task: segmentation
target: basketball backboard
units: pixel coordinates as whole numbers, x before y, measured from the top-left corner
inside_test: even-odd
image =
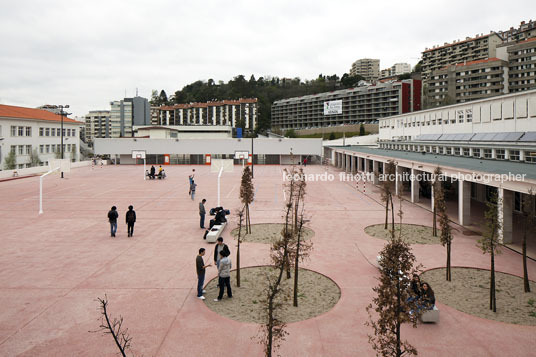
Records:
[[[221,168],[223,168],[223,172],[233,172],[234,168],[234,160],[232,159],[212,159],[211,162],[211,172],[219,172]]]
[[[135,159],[145,159],[146,157],[146,151],[144,150],[132,150],[132,158]]]
[[[235,151],[234,158],[237,159],[241,159],[248,160],[249,158],[249,152],[247,151]]]
[[[60,169],[59,171],[61,172],[68,173],[70,172],[71,164],[71,160],[69,159],[51,159],[48,161],[49,167],[49,169],[52,170],[59,168]]]

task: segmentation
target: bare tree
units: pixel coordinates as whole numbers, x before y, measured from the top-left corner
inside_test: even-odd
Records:
[[[495,285],[496,287],[495,274],[495,254],[500,254],[499,245],[499,237],[498,232],[502,229],[502,224],[499,218],[499,213],[498,208],[502,203],[501,199],[497,197],[497,193],[493,193],[489,201],[486,203],[487,207],[485,214],[484,230],[482,237],[478,242],[478,245],[482,250],[484,254],[489,253],[490,257],[490,310],[496,313],[496,292]]]
[[[244,207],[237,211],[239,212],[237,213],[238,219],[238,232],[237,241],[236,262],[236,281],[237,287],[240,287],[240,245],[242,241],[242,227],[244,215]]]
[[[128,332],[128,328],[123,330],[123,317],[121,316],[118,318],[114,318],[107,312],[108,300],[106,294],[103,299],[97,297],[97,300],[100,304],[100,309],[103,316],[101,319],[101,324],[98,330],[89,332],[102,332],[105,334],[111,334],[122,356],[126,357],[126,351],[131,348],[131,344],[132,338]]]
[[[522,248],[523,270],[524,292],[526,293],[530,292],[530,284],[528,275],[527,262],[527,236],[532,230],[536,224],[536,196],[532,188],[531,188],[528,193],[524,200],[523,205],[523,229]]]
[[[291,242],[294,235],[293,221],[294,201],[296,186],[296,181],[292,178],[287,185],[287,199],[285,203],[284,220],[284,226],[280,238],[273,243],[271,247],[270,257],[275,269],[275,275],[267,274],[266,300],[264,302],[264,311],[266,314],[266,322],[261,325],[261,333],[259,341],[264,347],[266,357],[271,357],[274,349],[279,348],[280,344],[288,333],[285,330],[285,324],[279,317],[279,310],[281,306],[280,300],[276,299],[282,294],[281,282],[284,272],[289,267]],[[291,173],[294,178],[295,169],[293,169]],[[286,169],[284,173],[289,174]]]
[[[373,300],[373,304],[368,305],[369,321],[364,323],[374,329],[374,336],[369,335],[369,341],[378,355],[388,356],[417,355],[417,350],[406,341],[402,341],[400,328],[402,323],[410,322],[415,328],[419,312],[416,305],[416,300],[409,299],[410,276],[418,272],[420,266],[414,267],[416,259],[408,243],[402,239],[402,221],[403,217],[402,204],[402,192],[399,190],[399,208],[398,212],[400,227],[399,236],[392,238],[380,253],[381,259],[379,263],[380,267],[380,284],[372,289],[377,295]],[[377,321],[373,320],[372,311],[375,311],[378,316]]]
[[[245,220],[246,234],[251,233],[251,226],[249,209],[249,205],[253,202],[254,194],[254,188],[252,180],[252,174],[249,166],[246,166],[243,171],[241,182],[240,193],[240,199],[244,206]]]
[[[304,202],[306,183],[302,175],[301,179],[298,183],[298,193],[296,197],[295,207],[300,207],[298,225],[295,232],[296,238],[293,242],[294,243],[292,248],[294,259],[294,271],[295,269],[294,278],[293,305],[298,308],[298,289],[299,267],[299,263],[307,258],[312,248],[312,242],[303,240],[304,224],[304,215],[305,207]],[[299,173],[303,173],[302,169]],[[296,215],[298,215],[297,210],[296,211]]]
[[[451,245],[453,237],[447,212],[445,198],[445,193],[443,188],[441,179],[442,173],[439,167],[434,172],[435,179],[434,184],[434,225],[436,225],[436,213],[439,217],[439,225],[441,230],[440,241],[443,246],[446,246],[447,253],[446,264],[446,280],[451,282]]]
[[[386,211],[385,214],[385,222],[384,229],[388,229],[389,207],[391,208],[392,223],[391,232],[391,236],[393,239],[395,232],[393,195],[394,185],[395,180],[391,180],[396,171],[396,167],[393,161],[389,160],[386,165],[383,173],[384,179],[381,184],[381,199],[385,206]]]

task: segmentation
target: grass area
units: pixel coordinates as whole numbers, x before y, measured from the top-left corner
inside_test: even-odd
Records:
[[[329,140],[329,139],[332,133],[333,134],[335,138],[333,139],[339,139],[343,137],[343,132],[325,132],[324,134],[320,133],[314,134],[298,135],[299,138],[322,138],[323,135],[325,140]],[[346,137],[359,136],[359,131],[355,131],[357,132],[346,132],[344,133]],[[368,131],[367,133],[366,131],[365,135],[369,135]]]

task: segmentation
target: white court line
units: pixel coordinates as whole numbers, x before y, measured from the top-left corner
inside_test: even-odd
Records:
[[[234,190],[236,188],[237,184],[236,183],[227,195],[226,198],[229,198],[231,194]]]

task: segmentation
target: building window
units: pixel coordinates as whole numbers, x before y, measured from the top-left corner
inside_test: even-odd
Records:
[[[76,136],[76,129],[72,129],[71,132],[71,133],[73,137]]]
[[[504,160],[505,158],[505,150],[503,149],[496,149],[496,159],[500,160]]]
[[[11,152],[16,154],[16,150],[17,146],[15,145],[11,145],[10,150]]]
[[[491,159],[492,157],[492,149],[484,149],[483,152],[483,157],[487,159]]]
[[[469,122],[467,123],[472,122],[472,109],[466,109],[466,113],[465,111],[466,117],[466,121]]]
[[[24,132],[25,128],[21,126],[19,126],[18,129],[18,136],[24,136]]]
[[[450,147],[446,147],[446,149],[445,153],[448,155],[452,155],[452,148]]]
[[[26,127],[26,136],[31,137],[32,135],[32,128],[30,127]]]
[[[17,127],[15,126],[11,126],[11,136],[13,137],[17,136]]]
[[[480,158],[481,154],[481,152],[480,148],[473,148],[473,157]]]
[[[42,155],[44,152],[44,145],[40,145],[39,147],[39,151]]]
[[[45,131],[45,136],[48,136],[46,137],[50,136],[50,128],[46,128]]]
[[[44,136],[44,128],[40,127],[39,130],[39,136],[42,136],[40,137]]]
[[[463,156],[470,156],[470,149],[468,148],[463,148]]]
[[[26,145],[26,155],[30,155],[32,150],[32,145]]]
[[[536,151],[531,152],[529,151],[525,151],[525,161],[528,162],[532,163],[536,163]]]
[[[457,114],[458,123],[463,123],[464,121],[464,112],[463,110],[459,110],[458,109]]]
[[[66,136],[71,136],[71,129],[66,129]]]
[[[55,153],[56,151],[56,146],[57,145],[53,144],[51,146],[51,152]]]
[[[518,150],[510,150],[509,153],[509,160],[514,161],[519,161],[520,159],[520,151]]]
[[[454,150],[454,155],[459,156],[460,156],[461,150],[459,147],[455,147]]]
[[[50,145],[47,144],[45,147],[45,151],[46,153],[50,153]]]
[[[24,145],[19,145],[18,148],[18,153],[19,155],[23,155],[24,151]]]

